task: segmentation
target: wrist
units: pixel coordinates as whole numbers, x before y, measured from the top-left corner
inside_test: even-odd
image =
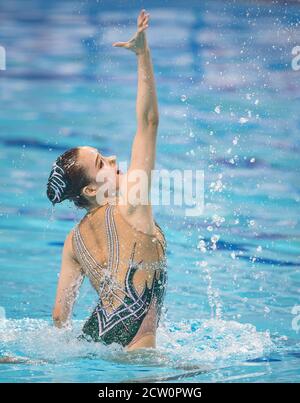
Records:
[[[136,56],[142,56],[150,53],[150,49],[148,46],[143,49],[139,50],[136,52]]]

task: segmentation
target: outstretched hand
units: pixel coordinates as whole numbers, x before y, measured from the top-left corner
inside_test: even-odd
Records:
[[[112,46],[117,47],[123,47],[134,52],[138,55],[139,54],[143,53],[147,48],[147,44],[145,32],[149,25],[148,23],[150,14],[145,12],[144,8],[140,13],[137,19],[137,31],[133,38],[126,42],[116,42],[112,44]]]

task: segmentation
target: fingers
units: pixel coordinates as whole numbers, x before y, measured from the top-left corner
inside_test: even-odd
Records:
[[[149,13],[145,15],[144,23],[146,27],[150,26],[148,25],[150,17],[150,14]]]
[[[140,16],[143,17],[145,15],[146,11],[145,9],[142,9],[140,13]]]
[[[150,13],[146,13],[146,11],[147,10],[143,9],[140,14],[139,17],[139,24],[138,24],[141,30],[142,30],[146,29],[149,25],[148,26],[150,15]]]
[[[150,13],[145,13],[143,19],[143,23],[146,23],[147,24],[149,20],[150,16]]]
[[[138,17],[138,23],[140,24],[144,24],[144,23],[149,21],[149,19],[150,13],[146,13],[146,11],[147,10],[143,9]]]

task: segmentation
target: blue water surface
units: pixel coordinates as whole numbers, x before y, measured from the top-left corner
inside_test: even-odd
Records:
[[[15,356],[22,362],[6,365],[0,363],[0,382],[141,382],[145,381],[244,382],[300,382],[300,316],[300,236],[299,217],[300,185],[299,180],[300,72],[291,68],[293,46],[300,45],[299,5],[294,2],[200,1],[147,1],[115,2],[103,1],[29,1],[14,0],[0,3],[0,44],[6,49],[7,65],[0,73],[0,184],[1,188],[0,253],[1,276],[0,289],[0,356]],[[160,120],[156,169],[203,169],[205,178],[205,206],[203,214],[197,217],[186,216],[184,207],[177,206],[154,206],[155,218],[165,232],[168,244],[169,280],[163,316],[158,332],[157,351],[126,353],[116,345],[105,347],[95,343],[78,342],[76,336],[96,303],[96,294],[86,280],[75,307],[73,329],[59,330],[52,326],[51,316],[60,266],[62,246],[67,233],[84,214],[67,202],[52,209],[45,195],[46,183],[52,163],[59,154],[72,146],[87,145],[98,147],[104,154],[116,154],[119,161],[128,160],[136,127],[135,109],[137,62],[134,54],[111,46],[114,41],[130,39],[135,30],[136,15],[143,6],[152,14],[147,38],[152,52],[159,104]]]

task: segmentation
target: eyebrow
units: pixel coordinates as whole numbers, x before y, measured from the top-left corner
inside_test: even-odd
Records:
[[[98,165],[98,162],[100,157],[98,153],[95,161],[95,167],[99,166]]]

